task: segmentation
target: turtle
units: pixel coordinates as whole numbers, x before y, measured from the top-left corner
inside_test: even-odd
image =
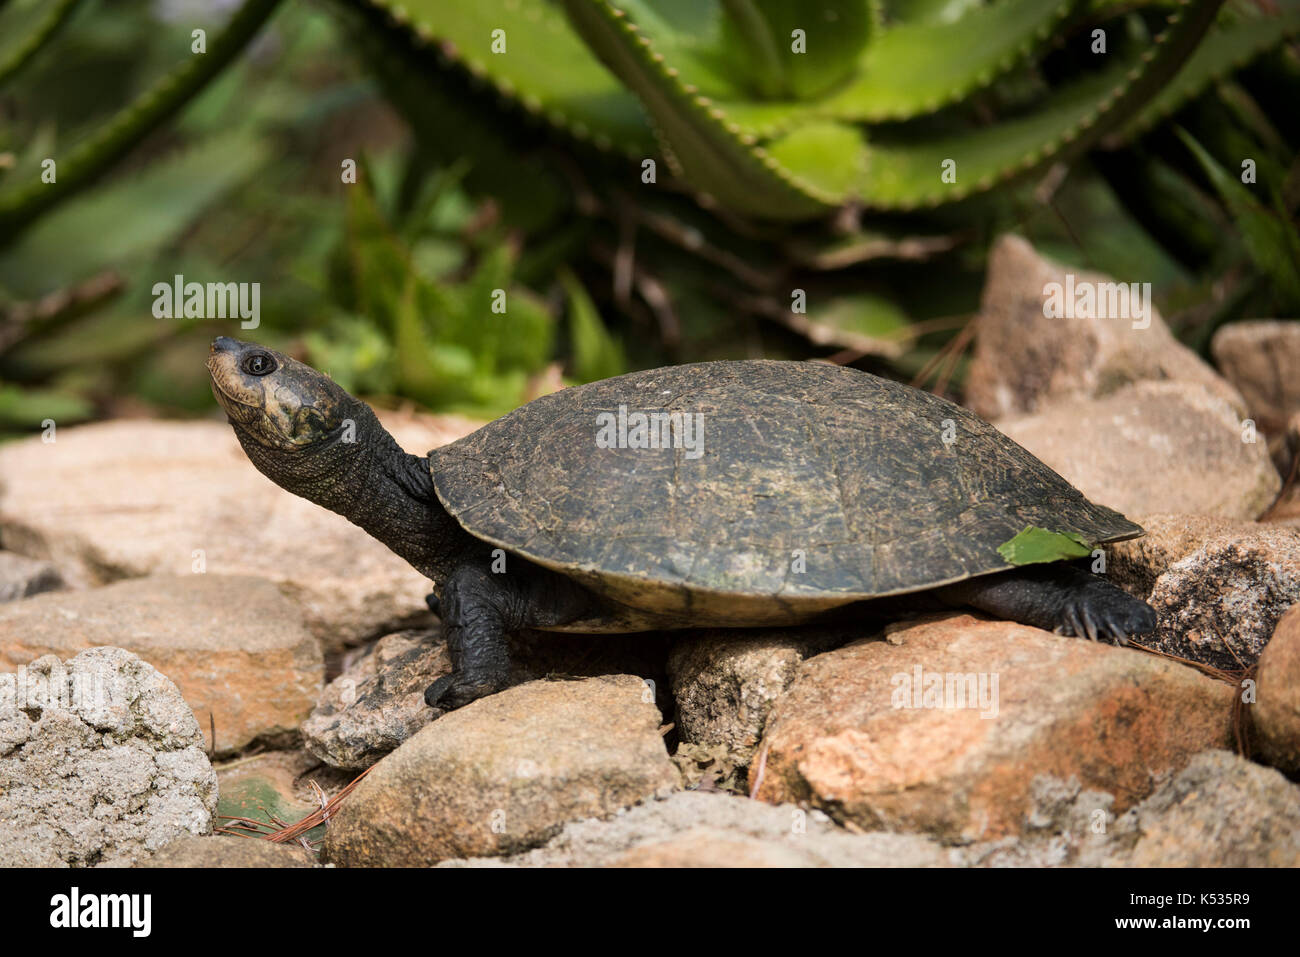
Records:
[[[702,362],[639,371],[546,394],[422,457],[404,452],[368,405],[307,364],[255,343],[218,336],[206,360],[214,393],[251,463],[278,486],[345,516],[433,581],[430,605],[441,617],[453,670],[427,688],[426,702],[446,711],[507,687],[510,635],[516,631],[630,633],[710,627],[760,628],[852,619],[884,598],[925,593],[942,602],[1063,634],[1119,642],[1155,629],[1154,609],[1073,560],[1013,564],[1002,547],[1026,529],[1043,529],[1093,547],[1141,536],[1144,529],[1110,508],[1093,503],[1061,476],[971,411],[934,394],[865,372],[824,362],[753,359]]]

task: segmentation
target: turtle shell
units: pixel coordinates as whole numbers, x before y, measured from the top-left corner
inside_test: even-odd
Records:
[[[436,491],[444,507],[470,534],[575,579],[635,609],[697,621],[741,625],[795,619],[853,601],[917,591],[1012,567],[996,550],[1028,525],[1077,534],[1093,545],[1139,536],[1143,530],[1112,509],[1093,504],[1063,478],[973,413],[937,396],[863,372],[823,363],[754,360],[710,362],[642,371],[545,395],[429,455]]]

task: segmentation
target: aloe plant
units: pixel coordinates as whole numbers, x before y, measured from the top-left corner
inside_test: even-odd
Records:
[[[600,302],[644,330],[648,308],[660,327],[661,359],[732,355],[740,341],[769,355],[802,354],[809,346],[878,357],[909,373],[925,367],[978,299],[983,243],[999,228],[1031,229],[1055,252],[1088,267],[1163,276],[1170,306],[1211,294],[1194,269],[1242,259],[1221,200],[1192,170],[1170,168],[1169,118],[1217,104],[1230,80],[1251,64],[1290,53],[1285,41],[1300,32],[1300,0],[1258,6],[1248,0],[905,0],[475,0],[336,0],[432,163],[467,163],[471,190],[503,201],[507,220],[525,230],[529,242],[554,245],[562,229],[590,288],[605,269],[612,289]],[[875,266],[882,261],[920,262],[944,256],[945,284],[920,271]],[[652,295],[628,295],[629,238]],[[805,339],[802,347],[771,335],[771,319]],[[1266,296],[1233,299],[1240,310],[1272,308]],[[806,290],[806,313],[791,309],[792,289]],[[1150,196],[1134,195],[1136,181],[1160,183]],[[657,164],[654,184],[643,182],[649,159]],[[1097,29],[1105,30],[1104,53],[1094,47]],[[1059,230],[1066,207],[1077,221]],[[1300,89],[1289,73],[1280,89]],[[1091,215],[1097,202],[1114,213]]]
[[[1222,0],[1137,3],[1166,23],[1148,42],[1124,43],[1114,34],[1096,66],[992,122],[972,123],[961,109],[1002,78],[1031,69],[1061,38],[1087,49],[1090,26],[1113,14],[1114,3],[1079,4],[1071,0],[997,0],[993,3],[935,2],[883,5],[881,0],[821,0],[809,4],[767,0],[561,0],[488,0],[464,5],[432,0],[360,0],[384,11],[395,25],[495,87],[502,96],[562,131],[634,157],[661,156],[693,191],[731,212],[759,219],[809,221],[848,204],[879,210],[906,210],[955,202],[1083,151],[1105,134],[1134,136],[1228,70],[1278,42],[1300,25],[1294,2],[1278,17],[1216,19]],[[1194,53],[1208,30],[1215,34],[1200,58]]]
[[[10,239],[43,212],[92,183],[152,131],[165,122],[225,68],[259,30],[281,0],[247,0],[201,55],[193,55],[115,116],[58,162],[58,178],[52,183],[36,180],[0,191],[0,241]],[[53,38],[55,30],[75,4],[64,0],[50,0],[48,19],[37,22],[26,42],[11,59],[13,71]],[[4,68],[0,68],[0,83],[5,79]]]

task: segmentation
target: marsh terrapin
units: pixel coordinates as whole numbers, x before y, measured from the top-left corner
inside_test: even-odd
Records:
[[[452,708],[505,687],[508,665],[507,634],[514,630],[628,632],[703,626],[748,627],[805,623],[867,600],[932,589],[946,602],[1067,634],[1118,639],[1152,630],[1156,619],[1150,606],[1069,562],[1015,566],[998,549],[1027,529],[1042,529],[1092,546],[1137,537],[1143,530],[1116,512],[1090,502],[1064,479],[973,413],[941,398],[868,373],[823,363],[757,360],[709,362],[637,372],[548,394],[423,457],[404,453],[367,405],[309,366],[259,345],[222,337],[213,342],[208,365],[215,393],[253,464],[276,484],[351,519],[433,580],[455,671],[429,688],[429,703]]]

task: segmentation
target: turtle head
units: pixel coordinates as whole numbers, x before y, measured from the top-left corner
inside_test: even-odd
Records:
[[[251,464],[280,487],[344,516],[370,533],[435,581],[447,574],[451,543],[465,536],[437,502],[427,458],[405,453],[366,404],[350,395],[326,375],[290,357],[257,344],[220,336],[212,342],[207,363],[214,395],[225,412]]]
[[[214,394],[247,449],[249,441],[269,451],[291,453],[317,448],[336,442],[350,420],[355,425],[354,409],[359,403],[329,377],[296,360],[258,344],[245,342],[222,336],[213,341],[207,363]]]

